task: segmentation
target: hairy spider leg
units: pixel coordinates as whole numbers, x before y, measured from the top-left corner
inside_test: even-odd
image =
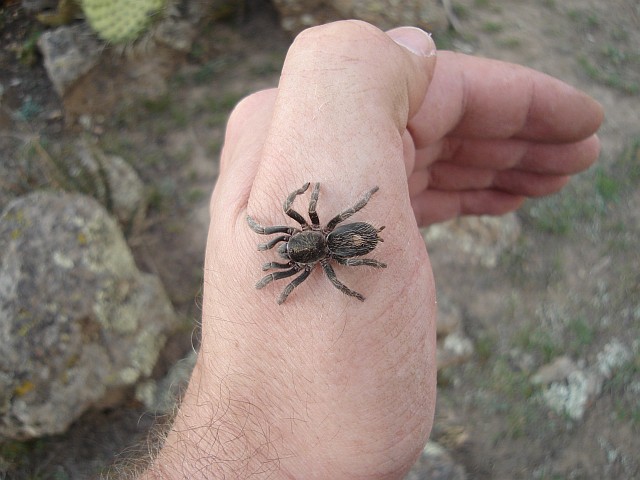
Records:
[[[272,269],[277,268],[283,269],[290,268],[294,265],[293,262],[282,263],[276,262],[268,262],[264,264],[263,263],[262,270],[265,271]]]
[[[357,202],[354,206],[342,212],[331,219],[325,228],[325,230],[329,232],[333,230],[337,225],[345,220],[366,206],[373,194],[379,190],[379,186],[376,186],[367,192],[366,192],[362,199]]]
[[[264,287],[273,281],[288,277],[295,275],[299,270],[300,272],[300,267],[294,265],[294,267],[289,270],[271,273],[262,278],[259,282],[256,283],[256,289],[260,289]]]
[[[307,279],[311,272],[313,267],[309,267],[304,270],[302,274],[297,277],[287,285],[277,300],[277,302],[280,306],[287,298],[292,291],[305,280]]]
[[[348,258],[334,258],[337,262],[343,265],[350,266],[362,266],[362,265],[375,267],[378,268],[386,268],[387,266],[385,263],[377,261],[378,260],[365,258],[364,259]]]
[[[283,209],[286,215],[297,221],[303,228],[308,227],[307,221],[296,211],[291,207],[296,197],[297,196],[303,194],[308,188],[311,183],[307,182],[301,188],[294,191],[288,196],[283,205]]]
[[[333,285],[337,288],[343,293],[347,295],[352,296],[360,300],[360,301],[364,301],[365,297],[359,293],[352,290],[347,287],[337,279],[335,272],[327,260],[323,258],[320,262],[327,276]]]
[[[289,240],[290,236],[288,235],[283,235],[275,238],[269,241],[269,242],[258,244],[258,250],[261,251],[273,248],[276,245],[281,242]]]
[[[316,207],[318,200],[320,183],[315,183],[312,191],[311,198],[309,205],[309,209],[308,213],[314,227],[319,227],[320,223],[319,218],[316,211]]]
[[[287,226],[270,226],[266,227],[261,225],[254,220],[251,216],[247,215],[246,219],[248,224],[253,231],[259,234],[266,235],[277,233],[286,233],[292,235],[296,230],[295,228]]]

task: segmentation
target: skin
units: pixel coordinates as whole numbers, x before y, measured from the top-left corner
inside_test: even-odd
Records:
[[[525,197],[549,195],[563,187],[570,176],[590,166],[600,153],[596,133],[604,115],[600,106],[585,94],[549,76],[515,65],[447,52],[435,54],[432,40],[418,29],[403,28],[384,33],[363,22],[345,21],[310,29],[298,36],[287,55],[278,88],[257,93],[240,102],[229,120],[219,177],[211,201],[211,221],[206,254],[201,348],[188,390],[163,448],[143,478],[357,478],[362,479],[401,478],[416,460],[431,430],[435,400],[435,289],[429,259],[418,227],[466,214],[502,214],[520,206]],[[284,286],[281,280],[256,291],[262,262],[274,260],[269,252],[257,252],[256,243],[265,240],[247,227],[246,214],[267,225],[283,224],[282,199],[307,181],[322,183],[317,209],[322,224],[376,184],[381,189],[354,219],[386,226],[384,240],[371,255],[389,265],[385,271],[362,267],[335,267],[340,280],[368,297],[362,303],[335,290],[319,268],[279,307],[274,300]],[[309,193],[295,200],[298,211],[305,211]]]

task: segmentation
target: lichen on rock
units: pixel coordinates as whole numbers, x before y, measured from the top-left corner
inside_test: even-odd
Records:
[[[115,393],[149,377],[168,335],[178,327],[178,319],[157,277],[139,271],[117,224],[97,201],[84,195],[47,192],[37,192],[12,201],[0,216],[0,438],[26,439],[62,432],[87,409],[94,405],[104,405],[108,398],[121,398]]]

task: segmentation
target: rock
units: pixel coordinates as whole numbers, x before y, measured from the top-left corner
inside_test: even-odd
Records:
[[[615,371],[632,359],[632,352],[617,340],[613,340],[606,345],[598,355],[594,364],[584,368],[579,368],[573,365],[574,369],[570,371],[570,364],[564,360],[556,360],[555,373],[550,366],[541,368],[542,373],[548,373],[547,378],[564,374],[564,378],[552,380],[547,389],[543,391],[543,398],[551,409],[560,414],[564,414],[574,420],[578,421],[582,419],[589,405],[601,394],[604,382],[612,377]]]
[[[29,13],[34,13],[39,12],[46,9],[55,9],[57,6],[59,0],[22,0],[21,4],[22,4],[23,9]]]
[[[485,216],[473,217],[462,217],[439,224],[435,224],[423,230],[423,236],[431,254],[436,254],[453,263],[472,263],[491,268],[495,267],[501,254],[508,248],[514,245],[520,236],[521,229],[519,220],[515,214],[511,213],[500,217]]]
[[[213,5],[201,5],[196,1],[188,1],[183,5],[173,5],[165,9],[162,15],[149,31],[137,41],[118,46],[107,45],[94,34],[85,21],[45,32],[37,43],[43,55],[45,67],[56,91],[63,100],[66,124],[74,124],[82,115],[104,115],[111,114],[115,106],[125,104],[139,98],[155,99],[163,95],[168,91],[167,80],[174,73],[189,51],[198,31],[198,24],[204,20]]]
[[[119,221],[122,225],[128,227],[142,219],[146,209],[146,198],[143,183],[132,166],[119,156],[106,154],[96,146],[85,141],[79,141],[77,145],[77,153],[81,168],[70,168],[69,172],[79,172],[83,175],[91,176],[89,193],[95,196]],[[66,161],[73,162],[73,158]]]
[[[438,310],[436,325],[436,332],[438,337],[444,337],[460,329],[462,321],[462,314],[459,308],[450,302],[446,297],[439,295],[437,304]]]
[[[462,364],[470,359],[474,352],[473,342],[461,332],[456,332],[446,336],[441,342],[438,342],[436,355],[437,359],[437,366],[438,370],[452,366]]]
[[[536,385],[547,385],[551,383],[566,380],[571,373],[575,371],[577,367],[573,361],[568,356],[561,356],[556,358],[553,362],[543,365],[531,378],[531,382]]]
[[[191,23],[185,20],[169,18],[159,24],[154,31],[154,40],[176,50],[187,54],[191,49],[192,44],[197,32]]]
[[[136,388],[136,398],[143,403],[148,410],[157,414],[168,414],[172,412],[181,399],[182,395],[188,384],[193,369],[195,365],[197,356],[196,352],[192,351],[188,356],[175,364],[170,370],[165,377],[157,381],[150,379],[140,384]]]
[[[129,249],[116,223],[98,202],[84,195],[46,192],[36,192],[8,203],[0,219],[0,438],[27,439],[64,432],[69,425],[90,407],[111,405],[122,398],[120,394],[127,388],[149,377],[168,335],[178,327],[178,319],[158,279],[137,269]]]
[[[407,1],[393,0],[378,0],[374,1],[356,0],[273,0],[274,5],[279,12],[283,29],[295,35],[306,28],[341,19],[359,19],[370,23],[384,30],[405,25],[410,25],[419,27],[429,31],[444,30],[448,25],[447,13],[443,5],[439,1],[411,0]]]
[[[81,23],[73,25],[60,27],[54,30],[50,30],[43,33],[38,40],[38,46],[44,57],[44,65],[48,75],[57,93],[62,97],[69,88],[97,65],[104,47],[91,32],[87,24]]]
[[[464,467],[456,463],[445,449],[437,443],[431,441],[426,444],[418,461],[406,477],[405,480],[464,480],[468,477]]]
[[[543,397],[550,408],[560,414],[564,414],[574,420],[581,420],[587,408],[591,403],[601,392],[603,380],[601,376],[590,370],[576,370],[568,375],[566,381],[552,383],[547,390],[543,392]]]
[[[605,345],[604,350],[597,355],[595,369],[606,379],[610,379],[616,370],[631,360],[632,354],[630,350],[618,341],[615,340]]]
[[[463,363],[469,360],[473,354],[474,350],[473,343],[465,334],[462,327],[462,314],[459,308],[453,304],[445,297],[440,296],[438,299],[438,313],[436,326],[437,340],[437,354],[436,352],[438,370]]]

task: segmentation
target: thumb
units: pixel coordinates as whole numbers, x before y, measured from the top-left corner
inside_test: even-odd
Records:
[[[385,289],[374,289],[378,275],[361,283],[363,290],[381,292],[377,300],[371,298],[369,305],[392,301],[405,285],[409,271],[422,279],[411,287],[417,298],[429,297],[429,264],[423,240],[418,231],[409,196],[405,166],[405,153],[414,147],[405,134],[409,119],[422,103],[435,68],[435,45],[428,34],[416,28],[398,28],[387,34],[364,22],[342,21],[307,30],[296,38],[287,55],[272,110],[270,126],[263,143],[259,162],[248,200],[247,213],[262,225],[280,225],[287,220],[282,211],[282,200],[307,182],[320,183],[320,198],[316,206],[321,225],[353,204],[376,185],[380,190],[360,218],[378,227],[385,226],[385,242],[376,252],[382,259],[395,257],[384,275]],[[295,201],[294,207],[304,214],[308,197]],[[344,272],[346,284],[358,272]],[[245,223],[244,218],[236,218],[236,224]],[[327,292],[334,287],[323,283]]]
[[[422,103],[435,66],[435,46],[429,35],[416,28],[404,27],[393,30],[387,34],[364,22],[344,21],[309,29],[298,36],[289,50],[280,80],[269,133],[266,138],[249,203],[249,213],[255,213],[251,207],[255,204],[261,209],[259,217],[281,215],[281,201],[288,193],[306,182],[321,182],[327,194],[323,202],[328,214],[344,206],[347,200],[377,185],[384,191],[405,197],[405,208],[410,211],[403,160],[403,136],[409,119]]]

